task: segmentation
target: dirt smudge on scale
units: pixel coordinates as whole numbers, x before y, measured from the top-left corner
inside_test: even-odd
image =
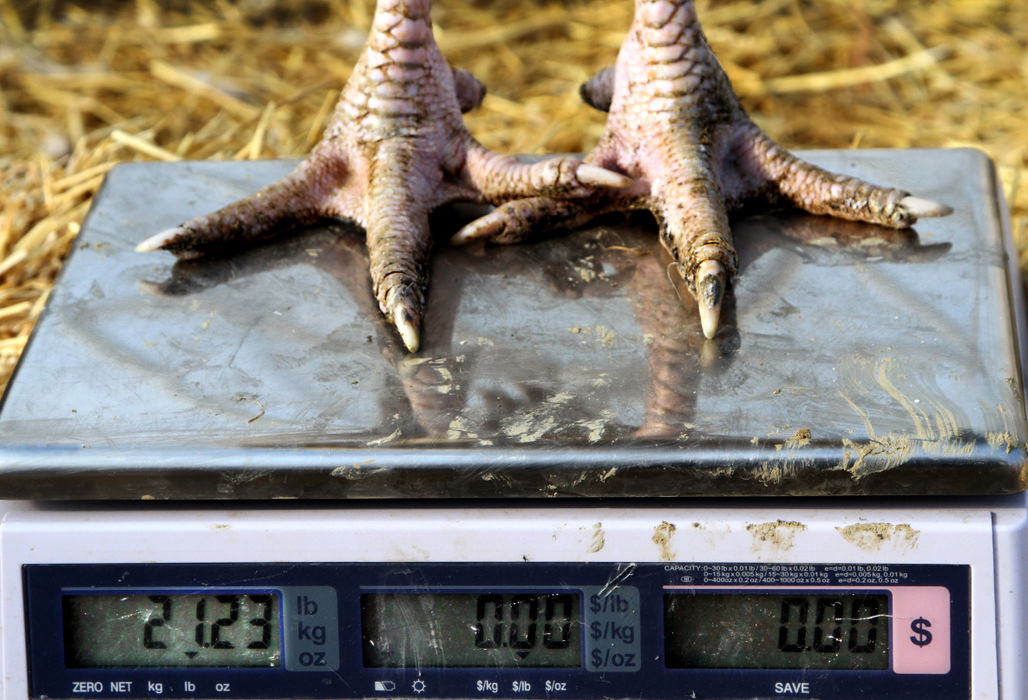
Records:
[[[602,527],[602,522],[598,522],[593,525],[592,530],[591,542],[587,551],[591,553],[597,553],[605,547],[605,534]]]
[[[657,547],[660,561],[674,561],[676,557],[675,553],[671,547],[671,541],[676,529],[675,525],[666,521],[662,521],[654,530],[652,540]]]
[[[866,522],[835,528],[847,542],[865,551],[878,552],[888,545],[894,550],[910,550],[916,548],[921,531],[912,528],[909,524],[896,524],[880,522]]]
[[[754,552],[766,546],[779,551],[786,551],[793,548],[796,535],[807,530],[807,526],[797,521],[786,521],[778,520],[773,522],[759,523],[751,523],[746,526],[747,531],[752,535],[754,541],[753,546]]]
[[[788,448],[796,448],[808,445],[811,440],[811,431],[807,428],[803,428],[797,430],[792,436],[785,441],[781,447]]]

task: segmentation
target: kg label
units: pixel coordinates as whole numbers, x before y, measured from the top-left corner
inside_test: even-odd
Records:
[[[586,632],[586,663],[590,671],[621,672],[635,672],[641,669],[640,612],[640,593],[634,586],[618,585],[605,587],[588,587],[583,589],[586,603],[584,613],[584,628]]]
[[[336,589],[329,587],[284,587],[281,592],[289,604],[283,607],[285,632],[284,637],[284,665],[288,671],[338,671],[339,661],[339,639]]]

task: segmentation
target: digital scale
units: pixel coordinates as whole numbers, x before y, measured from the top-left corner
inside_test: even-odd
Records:
[[[734,224],[741,267],[715,340],[704,341],[691,297],[670,283],[651,221],[619,218],[532,245],[436,250],[421,353],[407,354],[370,295],[360,231],[334,223],[222,259],[181,262],[132,252],[136,242],[193,215],[210,211],[284,175],[292,162],[125,164],[110,171],[0,406],[0,532],[0,696],[1,700],[464,698],[599,700],[605,698],[1003,699],[1027,698],[1028,427],[1023,390],[1024,309],[1017,260],[992,164],[973,150],[815,152],[803,155],[825,167],[908,189],[954,206],[953,216],[920,223],[915,234],[779,211]],[[452,210],[434,223],[444,235],[463,212]]]

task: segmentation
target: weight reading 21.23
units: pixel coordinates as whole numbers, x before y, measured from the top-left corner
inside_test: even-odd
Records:
[[[213,594],[66,595],[63,600],[66,640],[66,663],[71,668],[126,667],[274,667],[281,663],[278,597],[271,593],[219,593]]]

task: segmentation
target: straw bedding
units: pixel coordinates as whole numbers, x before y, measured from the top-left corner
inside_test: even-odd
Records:
[[[315,142],[361,48],[372,15],[374,0],[106,0],[0,0],[0,387],[5,385],[104,174],[116,163],[134,160],[254,159],[301,156]],[[1024,269],[1028,261],[1028,4],[1019,0],[697,0],[706,33],[751,115],[774,138],[792,148],[979,146],[998,164]],[[604,116],[579,103],[577,85],[612,61],[633,15],[633,0],[436,0],[433,15],[439,47],[454,65],[472,70],[491,90],[482,107],[466,117],[471,132],[489,148],[518,153],[587,151],[602,132]]]

